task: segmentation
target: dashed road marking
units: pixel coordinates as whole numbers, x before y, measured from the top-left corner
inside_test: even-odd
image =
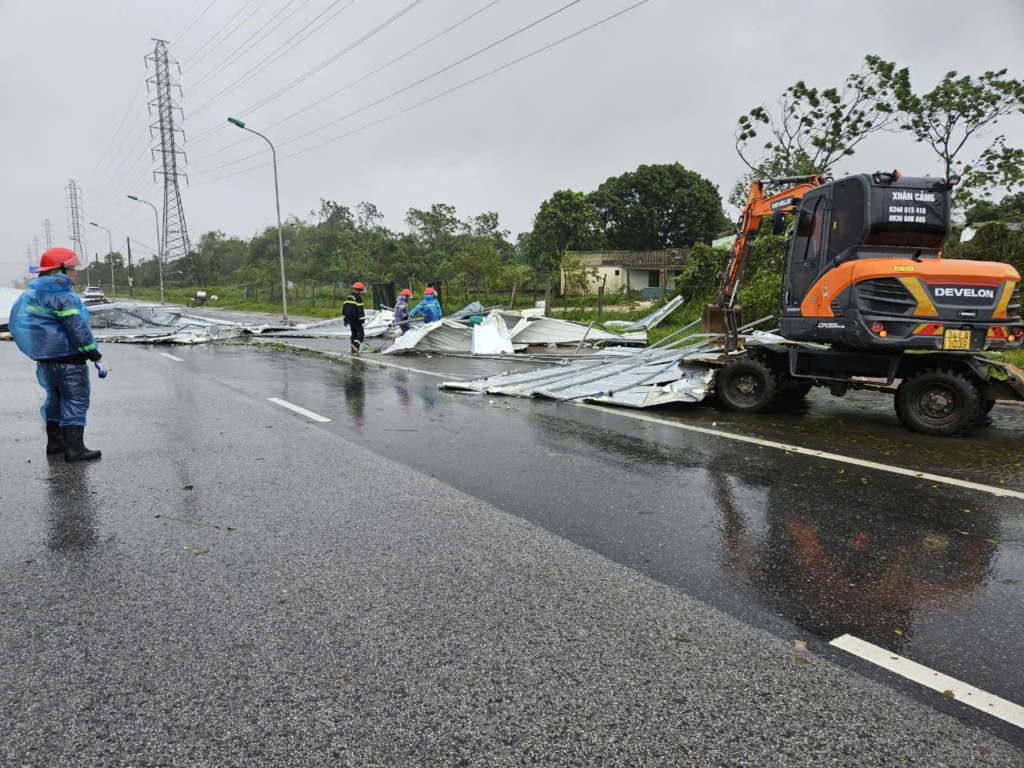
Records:
[[[165,357],[176,362],[184,362],[184,360],[171,354],[165,352],[160,354]]]
[[[332,420],[301,407],[276,397],[268,398],[268,400],[283,407],[291,410],[315,421],[322,423],[327,423]]]
[[[1024,492],[915,470],[847,456],[720,430],[663,419],[621,409],[595,404],[572,402],[563,402],[562,406],[572,406],[590,409],[613,415],[657,424],[676,429],[752,444],[783,451],[918,479],[933,483],[949,485],[987,493],[1001,497],[1024,499]],[[459,379],[454,375],[424,370],[363,358],[365,362],[382,367],[422,374],[451,381]],[[326,357],[348,360],[360,359],[347,355],[329,352],[299,345],[288,345],[299,349],[322,354]]]
[[[1018,727],[1024,728],[1024,707],[967,684],[848,634],[831,641],[831,645],[846,651],[892,672]]]

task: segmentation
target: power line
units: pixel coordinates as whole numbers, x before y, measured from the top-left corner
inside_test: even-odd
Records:
[[[465,57],[399,90],[323,125],[280,143],[276,147],[282,147],[330,127],[392,99],[435,78],[444,73],[478,56],[519,35],[582,2],[582,0],[571,0],[569,3]],[[203,175],[242,162],[261,153],[255,154],[238,159],[204,171],[198,171],[196,175]]]
[[[231,64],[239,60],[271,34],[275,33],[276,29],[272,29],[247,48],[246,46],[279,16],[297,0],[289,0],[286,4],[236,49],[191,86],[191,90],[197,90],[209,82],[218,74]],[[300,6],[286,18],[290,18],[310,0],[304,0]],[[238,52],[245,48],[243,52]]]
[[[144,123],[143,130],[135,135],[135,140],[122,155],[122,152],[126,148],[134,130],[139,122],[139,118],[148,114],[148,108],[145,104],[142,109],[138,112],[131,128],[125,136],[117,151],[111,156],[107,165],[94,181],[94,188],[106,188],[117,175],[122,171],[129,157],[136,153],[140,144],[147,138],[147,131]],[[129,167],[134,166],[139,160],[138,155],[135,160]],[[117,163],[117,170],[113,172],[115,163]],[[112,171],[114,175],[110,176]]]
[[[381,124],[394,118],[440,99],[540,54],[621,16],[651,1],[649,0],[641,0],[630,6],[560,39],[496,68],[417,103],[348,132],[307,148],[279,157],[282,161],[319,148]],[[239,175],[270,166],[270,161],[255,166],[191,185],[199,186]],[[255,153],[251,158],[263,153]]]
[[[307,79],[314,74],[343,56],[377,34],[399,18],[407,13],[424,0],[414,0],[414,1],[333,56],[309,70],[304,74],[264,100],[261,104],[273,99]],[[219,124],[192,139],[191,145],[194,146],[224,128],[224,124]]]
[[[204,110],[218,99],[236,89],[285,55],[304,40],[316,32],[355,3],[357,0],[350,0],[347,4],[304,37],[282,52],[280,51],[342,0],[335,0],[328,7],[280,46],[266,58],[248,71],[231,84],[192,112],[193,117]]]
[[[267,4],[270,0],[263,0],[263,2],[248,15],[219,42],[193,61],[191,58],[185,62],[186,65],[190,64],[194,67],[207,56],[222,45],[236,32],[243,26]],[[199,52],[197,50],[193,57]],[[192,71],[187,69],[185,71]]]
[[[171,44],[177,44],[203,17],[218,0],[212,0],[193,22],[181,33],[175,38],[173,40]]]
[[[120,131],[128,117],[142,88],[145,83],[145,77],[138,85],[135,92],[131,98],[128,106],[113,135],[105,150],[101,154],[99,159],[88,175],[89,177],[99,168],[110,149],[113,145]]]
[[[193,59],[208,45],[226,28],[230,25],[232,21],[240,15],[255,0],[246,0],[242,7],[223,24],[206,42],[193,52],[191,56],[182,63],[186,65]]]
[[[500,2],[502,0],[493,0],[489,4],[452,25],[383,65],[363,76],[349,83],[340,89],[306,106],[302,109],[266,127],[267,131],[299,115],[344,92],[419,50],[459,27]],[[252,137],[248,136],[241,140],[227,145],[194,160],[193,163],[197,163],[247,141]],[[237,114],[244,117],[261,108],[277,97],[273,95]],[[212,132],[220,131],[226,126],[222,122]],[[193,147],[203,137],[192,141]]]

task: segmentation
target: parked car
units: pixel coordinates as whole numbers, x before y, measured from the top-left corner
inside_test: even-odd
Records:
[[[101,300],[105,298],[103,290],[99,287],[91,286],[87,286],[82,293],[83,300]]]

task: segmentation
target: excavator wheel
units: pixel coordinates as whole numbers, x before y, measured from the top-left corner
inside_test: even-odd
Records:
[[[715,392],[720,403],[726,409],[742,413],[752,413],[764,411],[774,404],[779,395],[781,388],[778,374],[762,359],[750,356],[736,357],[718,370],[715,380]]]
[[[896,393],[894,404],[897,415],[903,425],[911,430],[930,435],[951,436],[963,434],[972,429],[981,419],[985,412],[985,402],[977,385],[969,376],[952,370],[929,367],[905,378]]]

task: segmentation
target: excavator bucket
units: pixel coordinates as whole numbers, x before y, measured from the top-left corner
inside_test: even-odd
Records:
[[[712,303],[705,306],[701,329],[703,334],[713,334],[725,337],[730,331],[730,325],[733,330],[742,327],[742,310],[740,307],[726,308]],[[725,342],[719,339],[714,339],[710,342],[715,345]]]

